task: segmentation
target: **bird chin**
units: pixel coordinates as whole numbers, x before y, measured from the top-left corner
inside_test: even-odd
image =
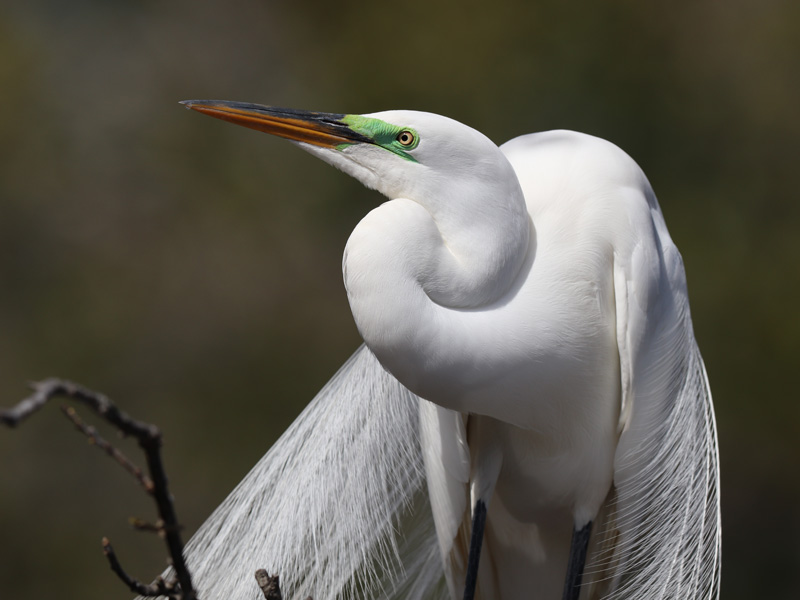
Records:
[[[356,146],[351,146],[340,149],[318,146],[302,142],[293,142],[306,151],[356,179],[368,188],[377,190],[383,193],[379,186],[380,180],[377,173],[362,163],[356,156]],[[358,157],[365,155],[373,149],[366,148],[359,148]]]

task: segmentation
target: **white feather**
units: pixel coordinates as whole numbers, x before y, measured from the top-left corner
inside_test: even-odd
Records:
[[[190,542],[186,551],[203,599],[259,598],[252,574],[258,567],[281,574],[286,598],[458,599],[463,585],[469,535],[469,494],[488,503],[487,525],[478,576],[478,597],[484,600],[512,600],[531,593],[547,600],[562,594],[571,531],[594,521],[581,600],[712,600],[719,595],[720,528],[717,438],[707,378],[693,334],[682,260],[669,235],[652,189],[636,163],[614,145],[590,136],[562,131],[522,136],[498,148],[481,134],[449,119],[425,113],[394,111],[369,116],[374,127],[410,127],[420,144],[399,156],[372,143],[304,147],[393,198],[366,216],[353,232],[344,255],[345,281],[354,318],[366,343],[348,362]],[[277,112],[261,107],[252,114],[268,114],[273,129]]]
[[[253,575],[259,567],[280,575],[285,598],[305,598],[310,595],[317,600],[356,596],[377,597],[429,597],[443,578],[427,496],[418,432],[418,400],[385,371],[363,345],[331,380],[266,455],[222,503],[187,544],[188,562],[202,600],[253,599],[263,597]],[[396,596],[404,590],[415,595]]]

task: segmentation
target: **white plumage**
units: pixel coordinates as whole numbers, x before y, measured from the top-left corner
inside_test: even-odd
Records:
[[[450,119],[425,113],[394,111],[358,117],[309,113],[218,101],[189,101],[189,108],[301,142],[301,146],[392,198],[365,217],[351,235],[344,257],[345,283],[356,323],[366,342],[193,538],[186,550],[202,599],[259,598],[252,573],[262,567],[281,574],[285,598],[459,598],[465,583],[471,509],[479,498],[489,506],[477,584],[478,598],[561,598],[572,533],[594,521],[580,598],[658,599],[716,598],[719,590],[720,540],[717,445],[712,405],[703,365],[693,334],[682,262],[645,175],[627,155],[607,141],[561,130],[519,137],[499,148],[479,133]]]

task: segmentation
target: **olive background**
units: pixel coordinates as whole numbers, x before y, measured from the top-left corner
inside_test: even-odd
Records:
[[[609,139],[630,153],[648,174],[686,266],[694,322],[715,397],[722,459],[723,599],[791,597],[800,563],[800,425],[797,385],[800,204],[796,195],[800,134],[800,4],[791,0],[589,1],[295,2],[279,0],[208,2],[5,0],[0,4],[0,407],[25,397],[27,382],[57,374],[106,393],[128,412],[162,427],[171,484],[188,537],[360,343],[341,283],[341,253],[351,229],[382,197],[286,142],[185,111],[177,102],[189,98],[221,98],[333,112],[364,113],[401,107],[442,113],[467,123],[499,143],[519,134],[556,128],[579,130]],[[22,600],[52,596],[93,600],[131,597],[106,566],[99,540],[107,534],[130,573],[147,581],[164,566],[164,550],[156,537],[131,531],[127,517],[153,518],[151,504],[129,476],[81,438],[53,405],[17,430],[0,430],[0,597]],[[120,439],[121,448],[141,463],[135,444]]]

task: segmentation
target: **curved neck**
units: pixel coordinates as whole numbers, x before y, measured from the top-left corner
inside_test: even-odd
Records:
[[[524,198],[516,177],[502,179],[502,184],[477,184],[473,181],[448,182],[446,188],[437,192],[437,201],[426,203],[429,223],[420,223],[427,217],[423,214],[412,221],[397,225],[406,230],[406,242],[398,251],[415,253],[417,262],[409,266],[409,275],[413,274],[429,298],[438,304],[451,308],[477,308],[498,300],[513,284],[527,251],[532,229]],[[436,232],[428,231],[420,237],[420,230],[428,229],[432,224]],[[419,257],[419,251],[423,248],[428,250],[427,256]]]
[[[499,301],[513,287],[526,256],[533,231],[520,189],[514,177],[514,185],[504,185],[511,195],[486,197],[452,188],[465,194],[449,200],[461,203],[464,210],[458,213],[475,215],[468,219],[441,209],[432,211],[409,199],[392,200],[371,211],[355,228],[346,246],[343,263],[345,283],[352,312],[362,337],[384,366],[412,390],[419,360],[426,361],[426,352],[437,352],[437,338],[441,341],[448,309],[478,308]]]

